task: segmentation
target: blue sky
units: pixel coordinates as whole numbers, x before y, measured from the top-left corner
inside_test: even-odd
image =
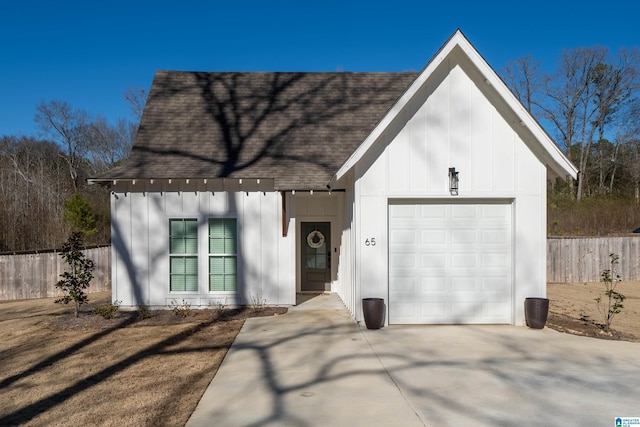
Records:
[[[121,117],[132,118],[122,96],[128,86],[149,88],[155,71],[161,69],[205,71],[400,71],[421,69],[458,27],[497,72],[511,60],[529,55],[551,68],[561,49],[600,45],[615,51],[622,47],[640,47],[639,2],[627,0],[612,2],[545,0],[535,2],[477,1],[376,1],[332,1],[279,0],[259,1],[227,0],[223,1],[161,0],[66,1],[6,0],[0,6],[0,135],[39,136],[33,117],[39,101],[63,100],[94,115],[102,115],[112,122]]]

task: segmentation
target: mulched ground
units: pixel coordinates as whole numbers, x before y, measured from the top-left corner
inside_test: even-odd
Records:
[[[171,309],[149,310],[143,318],[139,311],[129,311],[119,310],[113,318],[107,319],[95,314],[94,310],[90,308],[81,308],[76,318],[72,312],[65,313],[54,317],[45,322],[46,327],[55,330],[101,330],[114,328],[156,326],[161,326],[194,323],[208,323],[224,321],[241,320],[251,317],[264,317],[284,314],[288,311],[286,307],[271,307],[255,308],[245,307],[247,308],[218,310],[212,309],[191,309],[184,315],[177,315]]]
[[[609,332],[605,332],[603,325],[596,322],[594,320],[584,316],[579,319],[556,313],[550,312],[547,321],[546,326],[557,331],[570,334],[595,338],[610,340],[637,341],[637,338],[633,335],[624,333],[611,328]]]

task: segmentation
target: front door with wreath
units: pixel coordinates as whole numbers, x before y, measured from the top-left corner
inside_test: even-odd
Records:
[[[330,290],[331,268],[330,222],[309,222],[301,224],[301,246],[302,250],[301,257],[301,292],[322,292]]]

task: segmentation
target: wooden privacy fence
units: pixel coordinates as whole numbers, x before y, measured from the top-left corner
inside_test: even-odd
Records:
[[[609,254],[614,253],[620,256],[619,273],[625,281],[640,280],[640,236],[628,236],[624,237],[548,237],[547,242],[547,281],[555,283],[586,282],[596,282],[600,280],[602,270],[610,268]],[[66,267],[57,250],[44,252],[0,255],[0,300],[12,300],[51,297],[57,297],[61,293],[54,287]],[[85,249],[85,254],[95,262],[94,278],[88,292],[98,292],[111,290],[111,254],[110,245]]]
[[[54,286],[60,279],[60,274],[65,270],[66,266],[59,251],[48,251],[44,252],[11,254],[0,255],[0,300],[13,300],[52,297],[60,296],[61,292]],[[111,290],[110,270],[111,266],[111,255],[110,246],[103,246],[84,249],[85,255],[95,262],[94,277],[87,291],[91,293]]]
[[[590,282],[598,282],[603,270],[611,268],[609,254],[614,253],[620,257],[617,270],[624,281],[635,281],[640,280],[640,236],[626,236],[624,237],[551,237],[547,238],[547,281],[553,283]]]

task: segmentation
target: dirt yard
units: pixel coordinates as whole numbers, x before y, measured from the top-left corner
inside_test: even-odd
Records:
[[[171,309],[152,313],[152,318],[140,319],[137,312],[120,312],[118,318],[107,320],[92,314],[92,307],[109,300],[109,294],[92,294],[90,307],[84,307],[78,319],[73,316],[71,307],[54,304],[52,299],[0,303],[0,425],[55,426],[99,425],[104,426],[183,426],[193,411],[246,318],[257,315],[277,315],[286,312],[286,308],[242,311],[192,310],[188,317],[177,316]],[[617,290],[627,297],[623,311],[612,321],[613,334],[604,334],[598,324],[603,322],[593,298],[604,293],[603,284],[549,284],[550,313],[548,326],[565,332],[602,338],[640,341],[640,282],[621,282]]]
[[[615,290],[626,297],[622,311],[613,318],[611,325],[611,333],[607,334],[603,332],[604,315],[599,312],[595,298],[600,297],[604,300],[604,284],[596,283],[552,284],[547,285],[547,295],[550,300],[550,311],[547,326],[565,332],[607,339],[614,339],[640,342],[640,282],[619,282]]]
[[[150,318],[140,320],[137,312],[120,312],[118,318],[106,320],[91,313],[91,307],[83,307],[78,320],[73,316],[71,307],[54,304],[52,299],[0,303],[0,425],[57,426],[99,425],[104,426],[184,426],[247,317],[258,315],[272,315],[286,313],[286,308],[255,310],[191,310],[188,317],[177,316],[171,309],[152,313]],[[105,293],[90,295],[91,306],[106,302],[111,297]]]

